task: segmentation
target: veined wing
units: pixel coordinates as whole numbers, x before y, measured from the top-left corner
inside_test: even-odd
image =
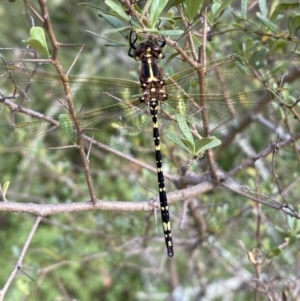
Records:
[[[166,79],[166,91],[168,95],[168,105],[172,106],[189,120],[197,124],[202,125],[201,112],[206,110],[209,120],[209,128],[210,132],[223,129],[241,124],[246,118],[260,118],[263,116],[269,116],[281,110],[281,107],[286,104],[291,106],[296,105],[300,95],[296,89],[288,88],[284,88],[284,80],[296,69],[300,70],[300,56],[297,50],[298,43],[290,42],[269,40],[256,46],[247,51],[238,53],[207,64],[201,71],[203,71],[204,90],[200,92],[199,85],[199,76],[196,70],[192,68],[181,71]],[[205,102],[200,102],[202,98]]]
[[[3,96],[13,99],[17,101],[22,101],[22,105],[26,107],[26,101],[32,103],[36,106],[40,103],[58,106],[63,108],[68,112],[68,106],[61,77],[57,74],[39,72],[25,68],[11,67],[2,66],[0,69],[0,91]],[[69,81],[71,96],[77,111],[88,110],[95,108],[110,106],[116,104],[124,99],[135,98],[141,94],[140,83],[138,82],[125,79],[113,78],[70,76]]]
[[[175,121],[178,113],[185,116],[187,120],[197,124],[202,124],[202,112],[206,110],[209,118],[209,128],[211,132],[233,126],[237,126],[247,118],[259,118],[264,114],[269,116],[280,109],[280,105],[270,101],[281,99],[292,103],[299,99],[298,91],[283,88],[280,80],[283,76],[287,76],[294,66],[299,66],[299,55],[296,51],[297,44],[290,42],[283,43],[271,40],[245,52],[241,52],[207,64],[203,70],[204,91],[199,91],[199,82],[197,70],[190,68],[179,72],[165,79],[165,89],[168,96],[167,100],[159,104],[160,109],[159,120]],[[141,90],[139,82],[116,78],[84,77],[69,76],[69,81],[71,93],[83,132],[93,137],[100,142],[110,145],[121,143],[129,136],[137,134],[151,122],[147,105],[140,102]],[[61,79],[58,75],[37,72],[18,68],[12,71],[6,70],[0,78],[0,84],[12,95],[35,100],[35,104],[46,101],[61,108],[61,113],[68,112],[68,105],[65,97]],[[21,124],[8,134],[7,139],[13,144],[25,145],[35,147],[44,147],[61,146],[76,142],[77,133],[70,118],[69,130],[63,130],[58,123],[54,126],[44,122],[37,122]],[[73,133],[73,136],[66,136],[64,132]],[[50,139],[43,139],[46,135]]]
[[[126,135],[134,135],[138,133],[152,121],[148,115],[148,107],[140,102],[141,92],[140,83],[124,79],[92,77],[81,77],[69,76],[69,82],[71,94],[77,112],[77,116],[84,134],[90,135],[99,141],[105,144],[112,145],[118,144],[123,142]],[[30,105],[34,104],[34,108],[38,107],[40,102],[45,106],[45,101],[58,107],[60,113],[64,113],[69,114],[69,130],[61,128],[58,120],[52,124],[42,121],[28,122],[20,124],[8,133],[7,138],[8,142],[15,145],[43,148],[57,147],[74,144],[77,138],[77,131],[70,116],[68,106],[60,76],[52,74],[37,72],[26,69],[16,68],[12,70],[6,70],[0,79],[1,89],[2,95],[9,98],[23,101],[24,106],[30,102]]]

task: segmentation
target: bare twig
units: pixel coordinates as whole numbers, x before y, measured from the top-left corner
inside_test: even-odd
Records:
[[[37,229],[39,224],[42,219],[42,216],[40,215],[38,216],[37,216],[35,221],[31,229],[23,247],[21,251],[20,255],[14,268],[12,272],[4,286],[0,292],[0,301],[2,301],[3,300],[8,289],[13,280],[16,275],[18,270],[22,269],[22,263],[30,243]]]
[[[78,140],[77,142],[79,146],[79,151],[84,167],[87,182],[92,202],[94,203],[96,200],[95,190],[93,185],[89,167],[89,162],[85,153],[84,144],[82,136],[82,129],[78,120],[75,108],[72,99],[70,92],[70,88],[68,78],[68,76],[64,73],[61,65],[57,58],[59,45],[56,39],[50,20],[50,16],[46,5],[47,1],[45,0],[39,0],[40,7],[41,9],[44,22],[44,26],[49,36],[51,43],[53,47],[53,53],[52,55],[53,63],[56,68],[58,73],[61,77],[66,97],[68,104],[70,114],[74,122],[75,127],[78,133]]]

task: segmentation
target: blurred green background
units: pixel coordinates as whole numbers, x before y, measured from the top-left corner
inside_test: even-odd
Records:
[[[172,300],[272,300],[285,293],[293,300],[297,300],[292,289],[299,289],[298,277],[299,265],[299,221],[266,206],[258,207],[255,202],[222,188],[218,188],[208,193],[170,205],[175,255],[172,259],[167,258],[159,213],[157,222],[153,213],[87,212],[56,215],[44,218],[33,239],[24,260],[23,268],[36,282],[19,272],[9,289],[5,300]],[[5,136],[12,123],[12,116],[7,107],[2,106],[0,118],[0,183],[11,181],[7,196],[8,201],[23,203],[54,204],[89,201],[89,196],[81,160],[76,150],[50,150],[15,147],[7,144]],[[70,74],[137,79],[138,63],[128,56],[128,42],[119,32],[108,36],[122,45],[118,47],[107,46],[108,42],[91,34],[87,30],[100,34],[112,29],[103,18],[99,18],[95,9],[77,6],[79,1],[52,0],[47,3],[55,35],[61,44],[85,45]],[[142,202],[157,196],[157,175],[104,150],[93,150],[89,161],[97,196],[100,200]],[[18,0],[14,2],[0,1],[0,52],[8,62],[23,58],[26,45],[21,41],[29,38],[30,22],[36,26],[43,26],[38,18],[26,8],[23,1]],[[34,221],[34,215],[0,211],[0,287],[7,281]],[[232,42],[240,44],[254,34],[237,28],[245,1],[213,1],[224,5],[224,11],[211,29],[219,34],[214,36],[208,47],[209,58],[217,59],[233,51]],[[267,156],[258,165],[245,168],[235,176],[234,180],[238,186],[281,200],[272,170],[271,156]],[[297,147],[289,146],[276,154],[276,170],[280,183],[286,193],[289,204],[298,210],[299,196],[299,169]],[[180,166],[185,166],[191,157],[162,136],[162,151],[167,191],[176,190],[167,175],[180,176]],[[154,167],[153,142],[151,132],[135,136],[131,141],[117,147],[121,151]],[[228,171],[245,160],[250,154],[235,140],[224,149],[218,159],[219,167]],[[255,153],[263,149],[278,135],[258,126],[252,126],[241,133]],[[269,1],[263,6],[264,1],[248,1],[246,8],[247,14],[244,24],[253,30],[257,27],[266,30],[257,17],[257,13],[266,10],[267,17],[281,1]],[[255,289],[257,274],[241,245],[240,240],[249,252],[261,244],[261,281],[266,284],[259,294]],[[78,53],[80,46],[71,46],[59,48],[59,58],[64,70],[68,70]],[[289,31],[288,19],[300,10],[282,8],[280,14],[281,18],[276,24],[278,31]],[[175,59],[162,61],[166,71],[170,73],[188,66],[185,62]],[[33,109],[51,115],[53,108],[41,100]],[[177,27],[181,23],[174,8],[168,15]],[[88,1],[104,10],[110,11],[103,1]],[[202,161],[194,163],[191,170],[200,174]],[[27,1],[39,12],[37,1]],[[167,59],[174,52],[167,46],[166,53]],[[212,15],[212,7],[208,6],[208,14]],[[261,217],[259,230],[256,224]],[[142,8],[145,2],[139,2]]]

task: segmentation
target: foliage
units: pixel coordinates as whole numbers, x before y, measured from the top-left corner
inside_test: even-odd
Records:
[[[192,126],[192,119],[178,121],[180,128],[172,128],[175,134],[161,136],[163,161],[167,192],[185,189],[170,205],[175,254],[174,259],[167,258],[160,223],[151,212],[96,210],[51,215],[42,219],[23,261],[22,270],[33,278],[34,282],[19,270],[6,295],[7,300],[208,300],[285,300],[297,300],[300,288],[297,268],[299,244],[299,135],[291,142],[279,147],[268,148],[279,137],[284,143],[300,130],[299,121],[294,119],[292,110],[299,112],[298,73],[293,79],[285,78],[287,82],[282,90],[271,91],[279,104],[281,116],[270,116],[273,123],[249,123],[245,127],[217,133],[212,145],[219,176],[233,173],[216,186],[208,169],[207,156],[193,161],[208,146],[185,129]],[[65,46],[58,49],[58,60],[66,72],[77,58],[70,74],[133,79],[137,81],[139,64],[128,57],[128,37],[131,29],[138,34],[139,41],[152,34],[168,39],[164,59],[160,61],[165,73],[169,75],[188,68],[203,41],[204,24],[207,20],[206,59],[211,62],[237,51],[246,52],[258,43],[276,37],[278,41],[278,53],[284,49],[286,41],[299,36],[299,2],[291,0],[284,1],[204,0],[132,2],[131,11],[122,1],[95,1],[78,4],[74,1],[47,1],[51,22],[56,39]],[[6,134],[13,124],[30,122],[41,117],[12,111],[0,94],[2,104],[0,127],[0,182],[3,187],[3,204],[0,215],[0,267],[0,283],[4,285],[15,265],[34,222],[33,215],[3,210],[5,201],[26,204],[29,212],[31,203],[43,205],[74,204],[91,200],[81,157],[76,148],[54,150],[12,146],[7,143]],[[150,203],[157,194],[157,178],[154,166],[152,130],[146,128],[142,133],[117,146],[120,153],[104,149],[92,149],[89,158],[90,171],[97,198],[103,201],[124,201],[130,204]],[[56,52],[46,29],[46,44],[42,42],[44,54],[28,40],[32,26],[42,28],[40,1],[1,1],[0,51],[8,65],[12,61],[47,60],[48,47],[51,56]],[[45,100],[56,93],[54,85],[36,91],[37,101],[24,103],[25,107],[50,118],[59,116],[59,110]],[[47,72],[56,73],[54,66],[27,62],[26,66]],[[195,185],[200,185],[205,193],[189,196]],[[281,69],[273,70],[276,62],[268,63],[263,68],[282,74]],[[70,121],[62,114],[60,122],[67,125]],[[3,77],[1,72],[0,93],[10,88],[1,85]],[[24,48],[24,40],[37,50]],[[246,82],[241,92],[249,92]],[[83,51],[77,56],[80,48],[84,43]],[[67,130],[64,136],[72,140]],[[234,77],[237,87],[240,79]],[[179,54],[177,46],[184,50]],[[193,44],[195,49],[188,48]]]

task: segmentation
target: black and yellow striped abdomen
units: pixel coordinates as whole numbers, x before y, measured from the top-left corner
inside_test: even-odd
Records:
[[[165,93],[163,75],[162,71],[158,63],[158,59],[163,58],[162,49],[166,43],[164,42],[160,46],[158,42],[151,39],[150,38],[136,47],[134,44],[136,40],[132,41],[130,45],[129,55],[141,62],[140,75],[140,79],[142,91],[142,96],[139,100],[149,108],[153,124],[153,136],[155,148],[155,156],[156,160],[158,181],[160,205],[161,209],[161,215],[168,256],[171,257],[174,255],[169,212],[162,165],[162,161],[160,145],[160,138],[158,126],[158,109],[161,104],[167,100],[167,94]],[[131,49],[134,49],[134,53],[131,55]]]

